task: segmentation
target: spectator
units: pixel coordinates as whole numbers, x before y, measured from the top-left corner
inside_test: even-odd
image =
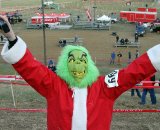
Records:
[[[119,51],[117,55],[117,65],[121,65],[121,63],[122,53]]]
[[[74,38],[74,43],[77,43],[78,41],[78,36],[76,34]]]
[[[155,81],[155,75],[151,75],[151,76],[145,79],[144,81],[146,81],[146,83],[143,83],[143,85],[144,87],[147,86],[145,87],[147,88],[143,88],[141,100],[142,101],[138,103],[142,105],[146,104],[146,96],[148,91],[150,94],[151,102],[152,104],[156,104],[156,98],[154,88],[153,89],[154,83],[149,82],[150,81]],[[148,84],[147,82],[148,81]]]
[[[128,51],[128,64],[132,63],[131,62],[131,51]]]
[[[121,38],[120,43],[122,45],[124,45],[125,41],[124,38]]]
[[[116,55],[114,51],[111,53],[111,55],[110,64],[114,64],[115,62]]]
[[[56,71],[56,67],[54,61],[53,60],[49,60],[48,64],[48,68],[54,72]]]
[[[131,89],[131,96],[134,96],[134,91],[136,91],[138,97],[141,98],[141,95],[139,90],[137,89]],[[139,50],[138,49],[136,50],[135,59],[139,57],[140,53],[139,55]]]
[[[135,59],[139,57],[140,53],[139,55],[139,50],[137,48],[135,55]]]
[[[126,37],[124,41],[126,45],[127,44],[129,43],[129,39],[127,38]]]
[[[116,35],[116,43],[118,43],[119,39],[119,37],[120,36]]]
[[[80,21],[80,16],[78,14],[77,18],[77,22]]]
[[[136,92],[138,97],[141,98],[141,94],[139,90],[137,89],[131,89],[131,96],[132,96],[136,95],[134,93],[135,90]]]
[[[66,40],[63,40],[63,44],[62,47],[66,46],[67,42]]]
[[[2,42],[4,39],[2,35],[0,35],[2,36],[0,37]]]
[[[138,42],[138,38],[139,38],[137,33],[135,33],[135,42]]]

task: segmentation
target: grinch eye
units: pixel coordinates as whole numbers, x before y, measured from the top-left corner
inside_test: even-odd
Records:
[[[72,59],[69,59],[69,62],[74,62],[76,60]]]
[[[82,59],[80,61],[84,63],[86,63],[86,60]]]

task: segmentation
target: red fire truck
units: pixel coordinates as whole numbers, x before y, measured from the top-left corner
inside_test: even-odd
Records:
[[[148,22],[152,22],[157,19],[157,9],[155,8],[138,8],[137,11],[120,11],[120,18],[128,21],[129,22],[140,22],[144,23]]]
[[[45,16],[44,19],[44,23],[47,24],[55,24],[53,23],[59,22],[58,17],[49,16]],[[41,16],[33,16],[31,19],[31,23],[34,24],[42,24],[43,21],[43,17]]]
[[[44,21],[45,27],[50,28],[52,26],[59,25],[62,21],[66,21],[70,16],[69,14],[63,13],[59,14],[53,13],[49,14],[44,14]],[[27,24],[27,28],[42,28],[43,24],[43,15],[39,13],[36,13],[36,16],[30,17],[32,18],[28,20]]]

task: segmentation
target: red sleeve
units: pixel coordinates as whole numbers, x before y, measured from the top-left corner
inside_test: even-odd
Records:
[[[145,54],[144,54],[135,60],[129,65],[125,68],[118,71],[112,74],[106,78],[105,81],[107,83],[108,93],[112,99],[116,99],[118,97],[124,92],[133,87],[134,87],[134,85],[140,82],[145,79],[149,76],[156,72],[156,70],[153,66],[146,52]],[[109,81],[113,81],[111,85]],[[117,76],[113,75],[116,73]],[[113,84],[114,82],[115,86],[113,86]],[[108,78],[111,77],[110,79]]]
[[[55,73],[50,70],[44,65],[35,59],[32,55],[28,49],[27,50],[24,56],[18,63],[14,64],[13,65],[13,66],[18,73],[23,77],[25,81],[37,91],[43,96],[47,97],[48,92],[51,88],[55,86],[53,80],[58,77]]]

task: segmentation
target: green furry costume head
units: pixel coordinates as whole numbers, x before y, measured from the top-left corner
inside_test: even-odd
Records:
[[[84,88],[90,86],[95,80],[96,82],[98,75],[99,77],[99,72],[92,59],[91,58],[91,57],[87,49],[81,46],[79,46],[67,45],[63,50],[59,58],[57,65],[57,69],[56,71],[57,75],[58,75],[68,83],[70,87],[75,87]],[[86,56],[88,63],[87,61],[88,66],[87,71],[85,76],[81,81],[81,82],[76,81],[72,75],[70,73],[68,69],[68,56],[70,52],[71,52],[75,50],[79,50],[87,54],[87,58]]]

